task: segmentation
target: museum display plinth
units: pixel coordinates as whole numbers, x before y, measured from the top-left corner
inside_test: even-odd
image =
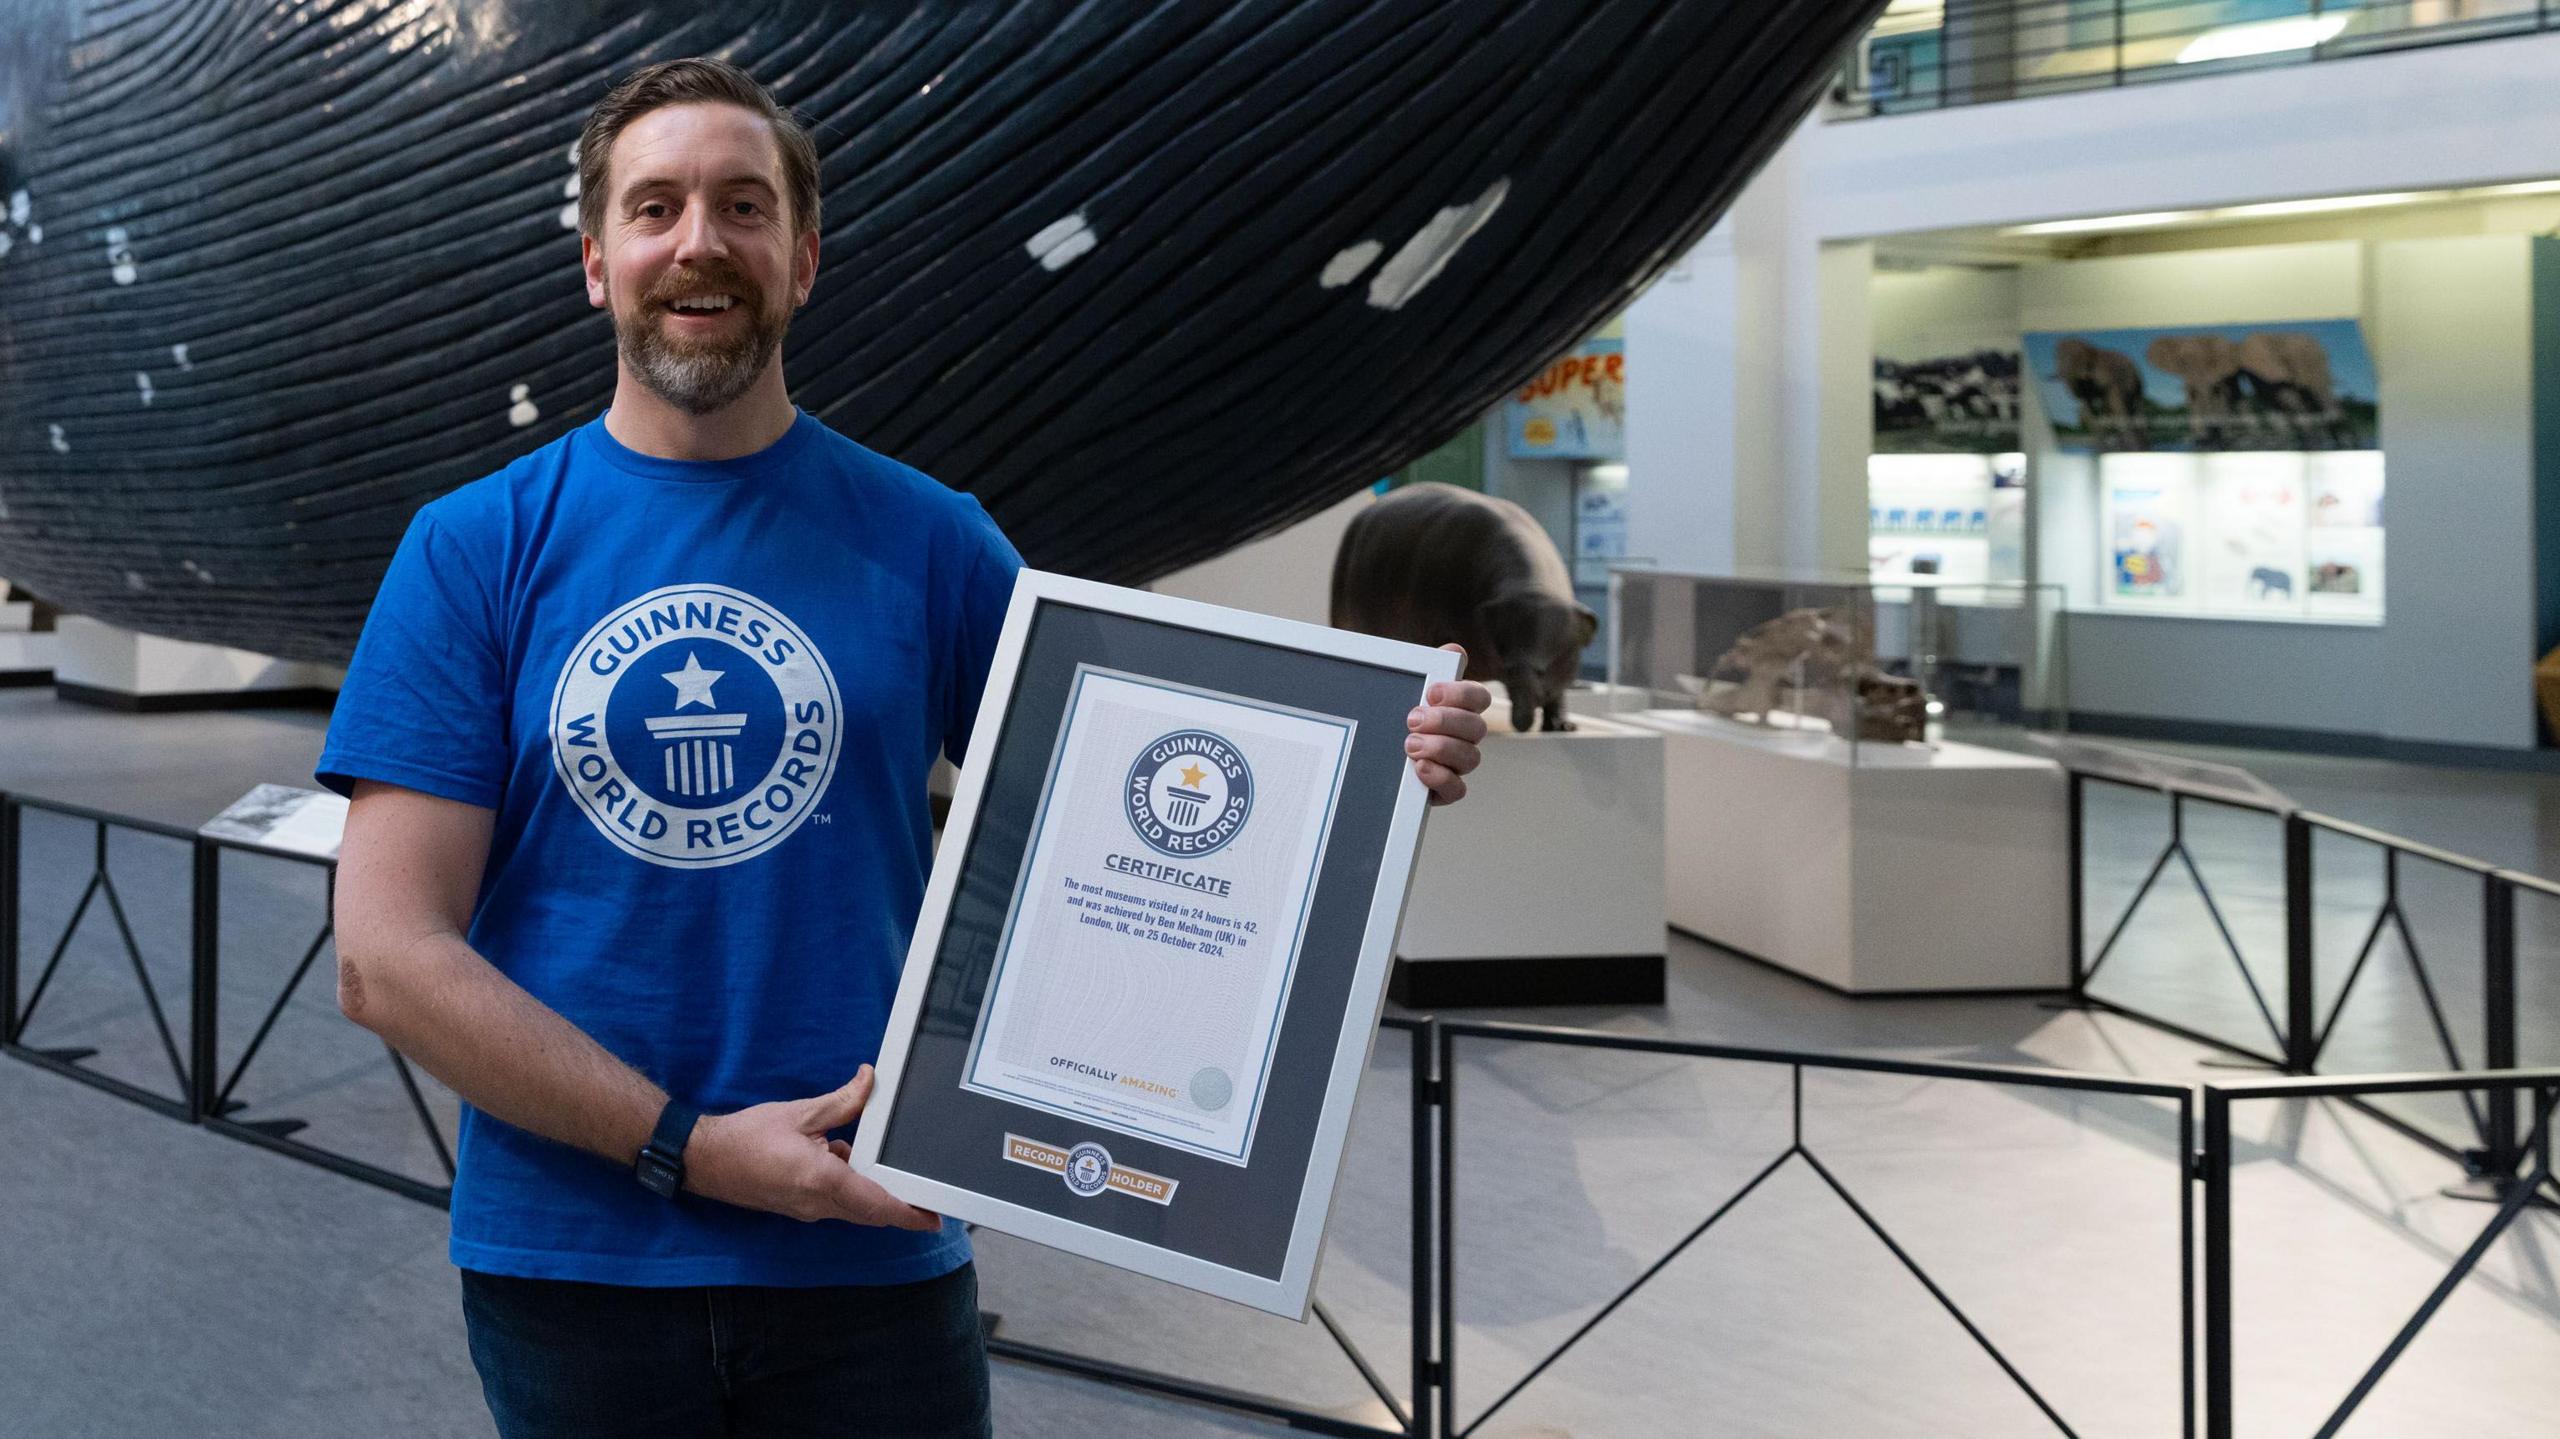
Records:
[[[1662,1001],[1665,943],[1664,738],[1651,730],[1595,716],[1578,716],[1569,733],[1513,734],[1499,703],[1465,802],[1432,811],[1425,831],[1397,944],[1391,998],[1416,1009],[1499,1004],[1656,1003]]]
[[[47,684],[52,683],[56,640],[53,632],[33,632],[33,604],[23,600],[0,601],[0,687]]]
[[[58,620],[53,668],[57,692],[63,699],[133,712],[316,704],[329,701],[341,673],[331,667],[287,661],[243,650],[137,633],[84,616],[64,615]]]
[[[1622,718],[1662,734],[1664,744],[1668,918],[1674,927],[1847,993],[2060,989],[2067,983],[2068,838],[2065,779],[2053,761],[1968,745],[1864,744],[1855,750],[1823,729],[1766,728],[1696,711],[1654,709]]]

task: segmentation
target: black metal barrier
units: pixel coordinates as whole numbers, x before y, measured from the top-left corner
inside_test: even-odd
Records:
[[[2513,1070],[2520,1055],[2517,995],[2517,908],[2520,895],[2560,899],[2560,884],[2320,813],[2072,768],[2068,772],[2070,854],[2071,1002],[2123,1016],[2292,1075],[2316,1075],[2343,1012],[2387,934],[2397,938],[2449,1073]],[[2271,1047],[2198,1030],[2090,991],[2090,987],[2173,859],[2181,863],[2265,1024]],[[2270,1003],[2185,840],[2188,806],[2197,804],[2267,816],[2280,825],[2285,945],[2281,1013]],[[2448,1023],[2432,973],[2400,900],[2405,865],[2421,865],[2474,878],[2482,890],[2482,1050],[2476,1065],[2467,1063]],[[2088,950],[2086,922],[2087,786],[2093,783],[2160,794],[2169,806],[2169,838],[2093,956]],[[2322,957],[2314,923],[2319,890],[2313,840],[2318,833],[2356,842],[2380,851],[2384,893],[2325,1018],[2318,1014],[2316,982]],[[2516,1091],[2487,1088],[2477,1097],[2449,1084],[2431,1092],[2459,1092],[2479,1144],[2456,1146],[2355,1093],[2344,1095],[2368,1115],[2459,1161],[2494,1200],[2515,1186],[2525,1157]]]
[[[2056,1408],[1806,1143],[1802,1091],[1806,1070],[1859,1072],[1967,1082],[2001,1087],[2079,1092],[2167,1101],[2175,1106],[2178,1156],[2192,1152],[2196,1116],[2194,1091],[2186,1085],[2023,1067],[1907,1060],[1732,1046],[1506,1023],[1437,1021],[1441,1145],[1438,1170],[1440,1301],[1437,1350],[1430,1367],[1441,1385],[1439,1439],[1465,1439],[1528,1387],[1690,1246],[1792,1160],[1801,1160],[2037,1409],[2065,1436],[2076,1432]],[[1455,1045],[1461,1039],[1634,1052],[1782,1067],[1790,1072],[1790,1136],[1788,1145],[1523,1376],[1463,1426],[1457,1424],[1454,1347],[1457,1234],[1454,1227],[1456,1078]],[[2196,1418],[2193,1372],[2195,1344],[2195,1239],[2188,1164],[2173,1161],[2167,1168],[2176,1177],[2181,1278],[2181,1432],[2193,1436]]]
[[[446,1184],[431,1184],[295,1136],[307,1123],[291,1117],[250,1117],[239,1087],[279,1020],[334,936],[328,911],[334,896],[336,863],[332,860],[32,796],[0,794],[0,1051],[169,1115],[436,1206],[449,1204],[453,1153],[405,1058],[385,1044],[385,1054],[444,1171]],[[327,894],[316,932],[226,1077],[220,1065],[223,859],[230,852],[314,867],[327,874]],[[86,1064],[98,1051],[89,1047],[28,1045],[27,1031],[82,926],[102,901],[129,962],[172,1072],[173,1093],[161,1093]],[[188,845],[191,907],[187,962],[190,992],[182,1043],[149,971],[116,882],[110,835],[118,830]],[[30,992],[23,987],[22,890],[26,868],[24,816],[32,812],[88,823],[94,832],[90,873],[64,927],[50,945]]]
[[[2334,1413],[2323,1435],[2336,1432],[2515,1218],[2553,1188],[2553,1110],[2560,1105],[2560,1069],[2515,1070],[2514,899],[2524,892],[2560,897],[2560,886],[2306,812],[2265,809],[2285,822],[2288,954],[2285,1022],[2271,1020],[2280,1064],[2316,1062],[2338,1012],[2315,1024],[2310,1013],[2309,834],[2316,828],[2384,847],[2388,879],[2382,906],[2341,992],[2341,1006],[2386,926],[2400,926],[2396,866],[2407,857],[2480,875],[2487,891],[2489,1069],[2411,1076],[2270,1079],[2194,1086],[2055,1070],[1757,1048],[1518,1024],[1388,1018],[1382,1026],[1409,1044],[1410,1323],[1405,1403],[1320,1301],[1312,1313],[1357,1370],[1393,1423],[1363,1423],[1272,1397],[993,1335],[991,1353],[1131,1387],[1216,1405],[1329,1435],[1468,1439],[1780,1170],[1799,1160],[2030,1402],[2066,1437],[2074,1427],[1807,1142],[1802,1104],[1806,1071],[1896,1075],[2016,1089],[2090,1093],[2154,1100],[2175,1107],[2180,1265],[2181,1433],[2227,1439],[2232,1433],[2232,1104],[2317,1097],[2345,1100],[2439,1151],[2447,1147],[2370,1103],[2393,1094],[2474,1094],[2485,1148],[2468,1158],[2499,1183],[2493,1217]],[[1461,1043],[1630,1052],[1784,1068],[1792,1102],[1785,1147],[1502,1393],[1462,1424],[1457,1409],[1457,1120]],[[433,1186],[296,1138],[299,1120],[246,1118],[242,1080],[332,937],[326,916],[226,1077],[219,1065],[222,860],[232,850],[317,866],[334,873],[334,862],[41,799],[0,794],[0,1051],[159,1111],[436,1206],[449,1203],[450,1187]],[[81,925],[99,900],[115,925],[176,1084],[174,1098],[85,1065],[94,1051],[25,1045],[26,1030]],[[116,829],[192,845],[191,976],[186,1042],[180,1045],[117,888],[110,835]],[[26,814],[33,811],[92,826],[89,873],[62,933],[51,942],[32,993],[24,991],[21,936]],[[2074,989],[2082,991],[2171,859],[2183,858],[2199,890],[2206,883],[2183,847],[2183,804],[2198,797],[2158,786],[2173,807],[2171,840],[2094,961],[2073,950]],[[390,1059],[450,1178],[453,1156],[403,1059]],[[2071,775],[2073,918],[2080,932],[2082,787],[2091,775]],[[2162,1022],[2092,997],[2087,1002],[2157,1024]],[[2460,1061],[2436,1011],[2450,1060]]]
[[[2203,1098],[2204,1137],[2200,1165],[2205,1221],[2205,1405],[2208,1439],[2235,1439],[2235,1323],[2233,1311],[2232,1107],[2235,1102],[2329,1098],[2366,1101],[2377,1095],[2481,1091],[2510,1102],[2529,1096],[2535,1117],[2520,1143],[2532,1160],[2529,1170],[2505,1191],[2493,1215],[2317,1430],[2317,1439],[2337,1434],[2460,1284],[2553,1178],[2552,1125],[2555,1107],[2560,1107],[2560,1068],[2460,1075],[2373,1076],[2348,1079],[2292,1078],[2206,1085]]]
[[[190,1056],[201,1057],[192,1037],[201,1027],[206,994],[199,975],[189,1005],[190,1043],[181,1047],[115,881],[111,835],[118,831],[193,844],[197,837],[188,830],[75,805],[20,796],[0,795],[0,1051],[178,1119],[195,1121],[202,1070],[190,1065]],[[160,1092],[85,1064],[98,1053],[93,1047],[28,1045],[25,1038],[81,927],[102,897],[172,1073],[172,1092]],[[93,836],[89,873],[67,922],[51,944],[30,992],[22,991],[21,944],[24,816],[30,810],[88,824]],[[200,907],[194,916],[189,942],[191,974],[207,945],[207,925]]]
[[[384,1054],[438,1160],[446,1182],[433,1185],[295,1136],[309,1126],[302,1119],[287,1117],[247,1118],[251,1103],[235,1096],[245,1075],[323,952],[332,946],[336,861],[243,841],[199,836],[196,841],[195,886],[201,936],[196,991],[201,998],[195,1038],[200,1091],[196,1113],[209,1129],[435,1205],[449,1205],[455,1162],[451,1148],[405,1057],[385,1042]],[[220,908],[223,857],[229,851],[318,868],[327,876],[323,912],[317,930],[227,1077],[222,1077],[217,1057],[220,1028],[219,983],[221,971]]]

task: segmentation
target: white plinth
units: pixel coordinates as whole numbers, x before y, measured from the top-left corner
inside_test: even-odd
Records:
[[[1658,997],[1665,938],[1663,843],[1663,739],[1649,729],[1585,715],[1572,733],[1513,735],[1498,707],[1466,800],[1434,811],[1427,822],[1396,947],[1410,1003],[1617,1001]]]
[[[59,618],[54,668],[56,683],[68,696],[124,708],[174,708],[257,702],[260,698],[297,697],[336,687],[343,673],[330,667],[293,662],[237,649],[139,634],[82,615]]]
[[[1577,722],[1584,716],[1622,715],[1646,709],[1655,702],[1650,691],[1640,687],[1594,682],[1577,684],[1566,693],[1565,705],[1568,719]],[[1486,685],[1493,698],[1491,711],[1506,727],[1509,710],[1507,687],[1501,681],[1492,681]]]
[[[0,630],[0,683],[49,683],[55,664],[57,636],[50,632],[39,633]]]
[[[1848,744],[1821,732],[1771,731],[1694,710],[1652,710],[1626,718],[1665,736],[1668,919],[1683,930],[1849,992],[1894,992],[2058,988],[2067,983],[2067,798],[2063,772],[2049,760],[1960,744],[1861,746],[1853,767]]]

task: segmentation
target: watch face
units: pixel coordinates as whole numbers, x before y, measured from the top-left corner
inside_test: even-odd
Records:
[[[680,1188],[682,1176],[681,1165],[652,1150],[644,1150],[639,1159],[637,1170],[639,1181],[645,1187],[663,1197],[673,1198]]]

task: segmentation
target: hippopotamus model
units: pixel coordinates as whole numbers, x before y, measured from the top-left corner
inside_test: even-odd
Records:
[[[1564,694],[1597,627],[1596,614],[1572,598],[1570,575],[1554,544],[1531,516],[1516,503],[1444,484],[1422,483],[1398,488],[1358,515],[1344,534],[1331,579],[1331,622],[1334,626],[1427,645],[1456,640],[1467,649],[1467,678],[1502,681],[1509,692],[1513,730],[1569,731]]]

